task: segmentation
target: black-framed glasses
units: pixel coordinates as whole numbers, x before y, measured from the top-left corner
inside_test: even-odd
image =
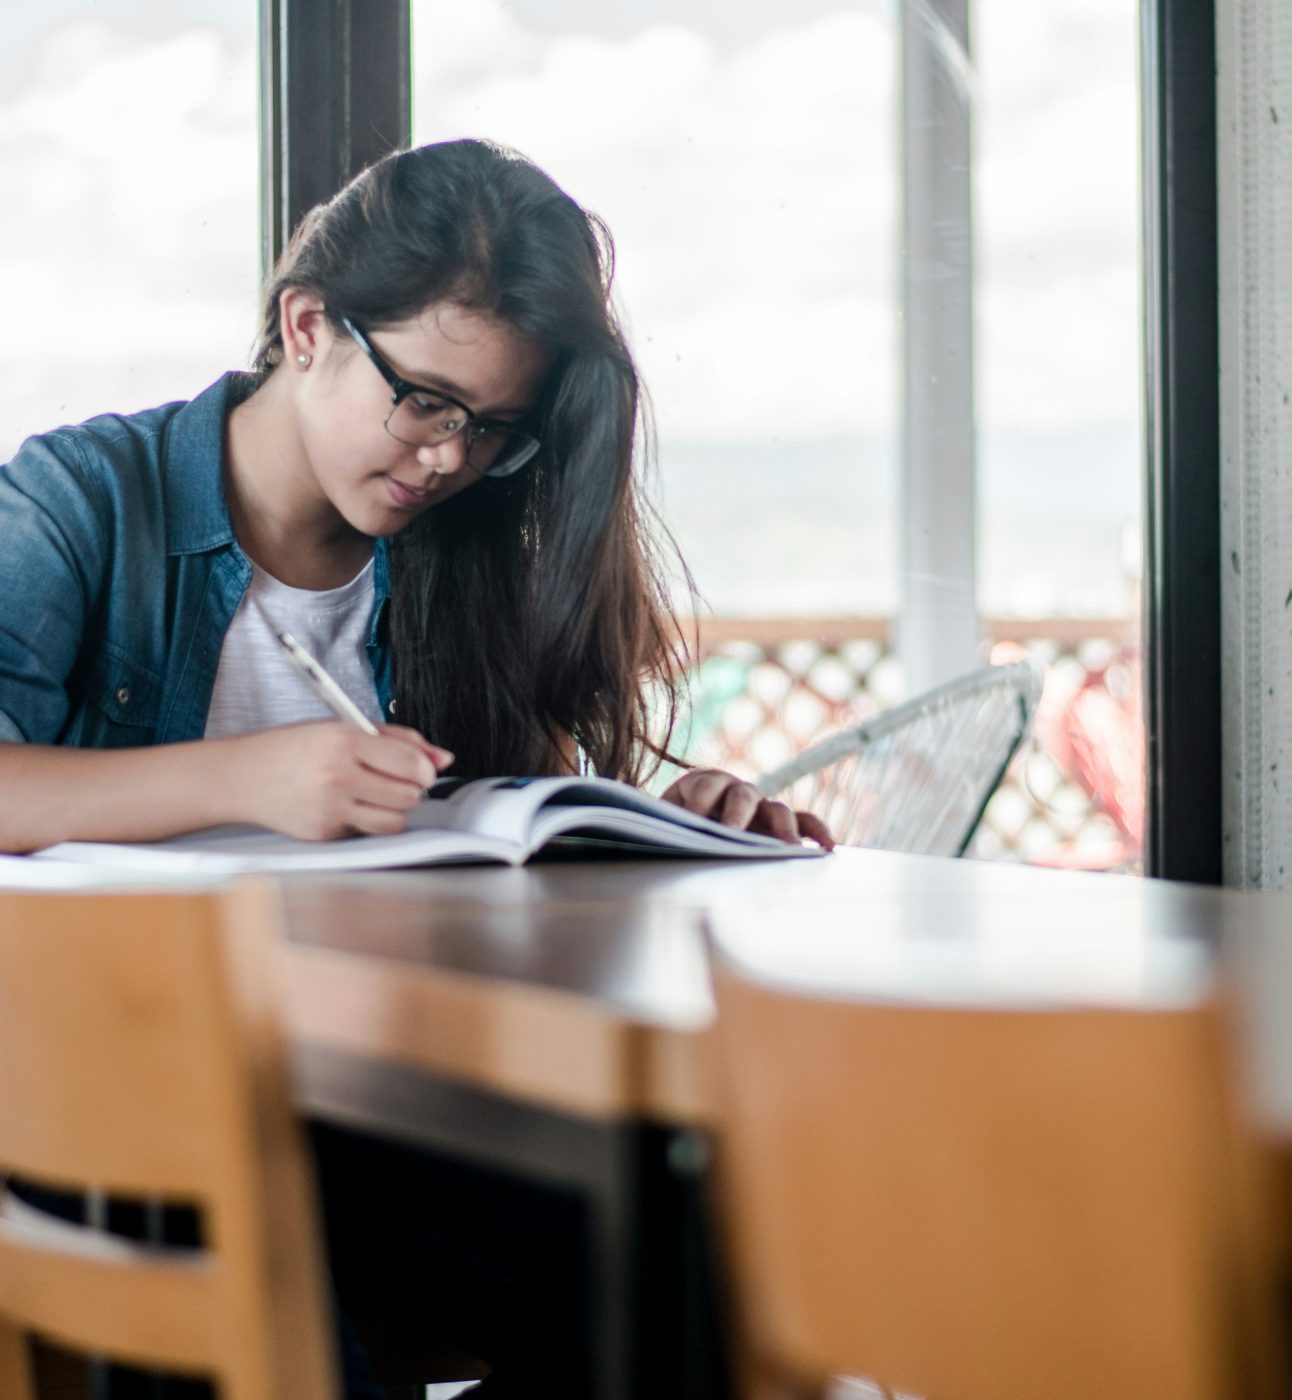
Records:
[[[375,366],[392,390],[392,408],[385,420],[385,428],[395,439],[414,447],[441,445],[461,432],[465,434],[467,465],[478,474],[493,477],[507,477],[521,468],[539,451],[539,439],[509,423],[482,418],[448,394],[406,381],[395,372],[374,347],[364,332],[349,318],[341,316],[341,323]]]

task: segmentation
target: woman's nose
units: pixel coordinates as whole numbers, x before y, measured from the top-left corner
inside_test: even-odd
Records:
[[[436,444],[426,445],[417,448],[416,453],[420,465],[431,470],[437,474],[451,475],[461,470],[466,464],[466,445],[465,434],[459,433]]]

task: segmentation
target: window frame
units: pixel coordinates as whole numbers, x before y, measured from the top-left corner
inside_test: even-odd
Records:
[[[1221,623],[1220,486],[1217,195],[1214,0],[1142,0],[1142,62],[1144,257],[1144,376],[1146,440],[1144,650],[1146,749],[1146,874],[1209,884],[1222,884]]]
[[[261,270],[267,278],[301,217],[314,205],[327,199],[375,158],[408,145],[411,132],[411,24],[409,0],[260,0]]]
[[[1222,882],[1218,271],[1217,223],[1214,0],[1141,0],[1144,297],[1145,493],[1144,665],[1146,745],[1146,871],[1153,876],[1213,884]],[[382,153],[408,145],[411,134],[411,0],[261,0],[262,257],[268,274],[300,216]]]

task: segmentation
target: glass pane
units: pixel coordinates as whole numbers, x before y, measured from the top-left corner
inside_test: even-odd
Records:
[[[245,366],[256,326],[259,277],[256,0],[126,0],[95,4],[44,0],[7,9],[0,58],[0,169],[6,194],[0,229],[0,296],[7,332],[0,347],[0,460],[7,460],[24,436],[105,411],[132,411],[172,399],[191,397],[227,368]]]
[[[1018,853],[1063,864],[1138,866],[1143,832],[1143,738],[1139,676],[1140,556],[1142,480],[1139,269],[1138,8],[1131,0],[1069,0],[1037,6],[1010,0],[975,0],[972,29],[978,84],[975,132],[979,452],[979,606],[995,623],[999,660],[1026,644],[1051,667],[1037,732],[1047,752],[1029,762],[1032,792],[999,803],[989,818]]]
[[[619,294],[657,417],[663,507],[709,605],[722,617],[881,614],[891,609],[895,588],[893,508],[895,199],[892,169],[894,78],[892,22],[885,7],[816,1],[752,6],[670,0],[612,6],[581,0],[488,0],[452,10],[421,0],[414,5],[414,139],[419,142],[469,135],[490,137],[521,149],[609,224],[617,242]]]
[[[642,1],[611,7],[584,0],[485,0],[460,13],[420,0],[414,7],[414,137],[419,141],[480,134],[520,147],[608,221],[619,243],[620,293],[658,413],[663,506],[713,612],[704,621],[690,757],[753,774],[900,699],[900,511],[932,519],[949,496],[901,505],[899,452],[903,314],[902,152],[930,139],[918,120],[901,133],[899,10],[890,4]],[[988,810],[974,853],[1076,864],[1137,866],[1144,808],[1137,644],[1140,491],[1136,7],[1132,0],[975,0],[968,56],[939,36],[933,46],[970,102],[975,412],[977,471],[974,508],[962,511],[965,541],[976,536],[980,660],[1033,656],[1049,667],[1036,750],[1014,766]],[[947,96],[933,85],[931,119],[945,121]],[[937,28],[940,0],[917,11]]]

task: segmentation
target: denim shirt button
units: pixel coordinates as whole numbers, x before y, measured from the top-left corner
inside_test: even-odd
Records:
[[[115,697],[119,705],[124,707],[130,702],[130,693],[129,688],[125,686],[120,686],[115,693]]]
[[[396,711],[396,701],[392,698],[388,703],[388,712],[392,715],[394,715]]]

